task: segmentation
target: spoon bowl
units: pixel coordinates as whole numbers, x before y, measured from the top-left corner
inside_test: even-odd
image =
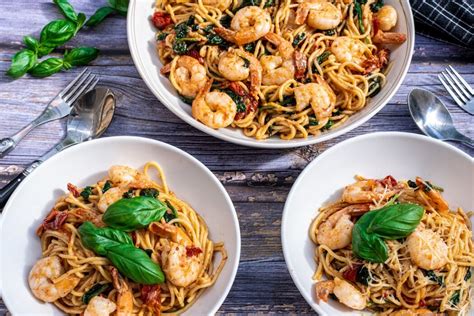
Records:
[[[439,98],[429,91],[423,89],[415,88],[410,93],[408,97],[408,105],[411,116],[421,131],[428,136],[441,140],[446,140],[459,141],[470,147],[474,146],[472,139],[462,134],[456,129],[451,115],[446,107]]]

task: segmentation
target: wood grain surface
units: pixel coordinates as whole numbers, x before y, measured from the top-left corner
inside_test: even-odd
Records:
[[[94,46],[102,50],[100,56],[89,68],[101,76],[101,84],[112,88],[118,93],[118,106],[114,120],[104,136],[129,135],[146,137],[166,142],[190,153],[211,169],[225,186],[236,206],[242,233],[242,249],[241,262],[235,282],[231,291],[220,310],[221,314],[293,314],[304,315],[315,314],[304,300],[293,283],[285,265],[280,240],[281,215],[286,197],[293,183],[303,168],[323,151],[343,140],[359,135],[380,131],[400,131],[420,133],[410,117],[406,103],[407,95],[413,87],[423,87],[437,94],[448,106],[460,131],[473,137],[474,118],[457,107],[437,79],[437,74],[449,64],[454,66],[470,84],[474,86],[474,51],[430,39],[417,35],[412,65],[400,89],[381,112],[360,127],[342,136],[321,144],[294,149],[276,150],[247,148],[224,142],[207,135],[183,122],[164,107],[149,91],[140,77],[131,59],[127,44],[125,19],[117,16],[109,19],[95,29],[82,31],[66,47]],[[14,81],[5,75],[11,56],[22,47],[21,40],[27,34],[38,35],[39,31],[49,20],[60,17],[56,8],[48,1],[19,0],[0,2],[0,138],[8,136],[35,118],[51,98],[55,96],[82,69],[75,69],[43,79],[37,79],[26,76]],[[56,121],[35,130],[22,141],[18,147],[5,158],[0,159],[0,187],[61,139],[64,129],[64,121]],[[106,1],[87,1],[71,0],[77,10],[90,15]],[[473,151],[459,144],[452,144],[472,155]],[[0,316],[8,312],[0,299]]]

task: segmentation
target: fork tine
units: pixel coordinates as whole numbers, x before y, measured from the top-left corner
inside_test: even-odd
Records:
[[[70,103],[69,100],[74,94],[75,96],[76,91],[82,87],[86,81],[87,80],[93,75],[92,73],[88,72],[86,75],[81,78],[80,79],[78,82],[71,90],[68,94],[63,96],[63,100],[66,102]]]
[[[457,78],[461,81],[464,86],[469,92],[472,95],[474,95],[474,90],[462,77],[451,65],[448,65],[448,67]]]
[[[458,97],[463,103],[467,103],[468,100],[458,88],[451,79],[451,78],[448,77],[445,72],[442,72],[441,74],[447,82]]]
[[[449,69],[446,69],[446,72],[447,74],[452,80],[459,89],[461,91],[462,91],[461,95],[466,96],[467,100],[469,100],[472,96],[467,92],[465,88],[454,75],[453,75]]]
[[[80,78],[88,72],[88,68],[85,68],[81,73],[62,90],[59,94],[60,97],[63,97],[77,82]]]
[[[464,103],[460,101],[456,95],[453,90],[451,90],[450,86],[443,80],[442,76],[438,74],[438,77],[440,81],[451,96],[454,99],[458,106],[463,107],[464,105]]]
[[[72,105],[77,99],[79,97],[85,92],[86,92],[94,88],[100,79],[96,78],[96,75],[92,75],[90,78],[71,98],[71,99],[66,102],[70,103]]]

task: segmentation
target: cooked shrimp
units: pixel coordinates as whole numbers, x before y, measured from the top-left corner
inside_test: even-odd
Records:
[[[180,91],[179,90],[180,94],[186,97],[194,98],[203,87],[208,79],[206,69],[198,60],[192,57],[188,56],[181,56],[177,58],[175,70],[174,68],[174,74],[173,74]]]
[[[379,29],[383,31],[388,31],[394,27],[396,25],[397,21],[397,13],[394,7],[390,5],[385,5],[376,13],[375,17],[377,20]]]
[[[259,59],[263,68],[263,76],[262,81],[264,85],[281,85],[286,81],[294,78],[295,74],[295,66],[293,58],[294,49],[290,42],[289,42],[279,35],[274,33],[268,33],[264,38],[277,47],[279,56],[273,55],[264,55]]]
[[[116,304],[110,300],[106,298],[99,296],[94,296],[89,302],[85,310],[83,315],[86,316],[108,316],[116,310]]]
[[[316,283],[316,295],[318,299],[321,299],[327,302],[328,296],[333,293],[338,299],[342,303],[350,308],[358,310],[362,310],[366,307],[367,303],[367,298],[354,286],[350,283],[335,276],[334,280],[323,281]]]
[[[126,166],[115,165],[115,166],[110,167],[108,172],[111,182],[117,185],[122,186],[127,186],[140,189],[149,188],[154,186],[153,182],[146,176],[144,174],[133,168]]]
[[[390,313],[390,316],[421,316],[423,315],[428,316],[432,316],[439,315],[428,309],[423,308],[421,309],[408,309],[400,310]]]
[[[351,38],[346,36],[342,36],[336,38],[331,45],[330,50],[335,56],[338,61],[342,63],[348,62],[352,62],[358,64],[365,60],[364,54],[366,50],[366,47],[360,40]]]
[[[340,24],[342,20],[342,13],[336,6],[331,3],[324,0],[311,0],[299,4],[296,13],[296,18],[295,20],[296,24],[301,25],[306,21],[307,25],[315,29],[322,30],[328,30],[336,28]]]
[[[433,270],[442,268],[448,261],[448,247],[441,237],[436,233],[430,229],[424,228],[423,225],[419,225],[415,231],[408,236],[407,241],[407,245],[412,262],[421,268],[427,270]]]
[[[334,92],[331,88],[321,77],[317,76],[317,83],[310,83],[299,86],[294,89],[294,93],[296,101],[296,111],[301,111],[309,105],[311,106],[315,114],[317,119],[321,121],[331,116],[331,115],[336,103],[336,96]]]
[[[105,212],[110,205],[123,198],[123,194],[127,191],[125,188],[117,187],[113,187],[108,190],[102,195],[97,204],[97,208],[103,213]]]
[[[202,0],[205,6],[214,7],[220,10],[220,11],[224,11],[230,7],[232,3],[232,0]]]
[[[122,278],[120,276],[116,268],[112,268],[111,271],[113,282],[114,288],[118,291],[117,298],[117,309],[116,316],[127,316],[132,314],[133,310],[133,295],[126,281]]]
[[[203,265],[202,260],[202,255],[200,254],[189,256],[187,247],[183,245],[174,242],[170,242],[168,249],[165,249],[162,254],[163,262],[163,270],[168,280],[177,286],[186,287],[195,281],[198,277]]]
[[[193,101],[192,106],[192,113],[193,117],[209,127],[217,129],[228,126],[232,123],[237,112],[237,106],[229,95],[220,91],[215,91],[209,92],[212,84],[212,80],[209,80]]]
[[[247,6],[237,11],[231,21],[231,30],[224,28],[216,28],[214,31],[225,39],[238,45],[244,45],[255,41],[266,35],[271,30],[271,18],[268,12],[256,6]]]
[[[234,49],[224,53],[220,58],[218,65],[218,69],[223,77],[231,81],[243,81],[250,77],[251,87],[255,95],[257,94],[256,90],[260,87],[262,79],[262,66],[255,56],[247,52],[240,49]]]
[[[336,277],[334,280],[334,293],[340,302],[353,309],[359,310],[363,310],[367,304],[367,300],[365,296],[355,287],[350,283],[344,280],[340,279]]]
[[[168,224],[168,223],[153,222],[149,226],[148,230],[154,234],[161,237],[165,238],[170,239],[174,242],[187,246],[192,244],[192,242],[188,236],[183,230],[183,229],[177,226]]]
[[[444,199],[439,191],[433,188],[429,185],[422,179],[419,177],[416,178],[416,183],[420,188],[423,191],[417,191],[417,194],[425,194],[428,196],[429,200],[428,202],[433,205],[435,209],[441,212],[449,212],[449,206],[446,200]]]
[[[79,282],[80,278],[70,275],[55,283],[54,280],[60,277],[64,273],[64,269],[61,264],[61,259],[57,256],[49,256],[41,259],[37,261],[30,271],[28,279],[29,285],[35,297],[45,302],[52,302],[70,293],[76,286]]]
[[[317,234],[317,242],[328,247],[333,250],[344,248],[351,244],[352,238],[352,231],[354,224],[351,220],[351,215],[364,213],[370,210],[368,204],[360,204],[358,205],[350,205],[338,211],[331,215],[319,226]]]
[[[360,180],[350,185],[346,186],[343,192],[342,197],[342,201],[349,203],[365,203],[372,202],[375,200],[381,200],[379,199],[387,200],[394,196],[395,194],[399,193],[402,187],[397,185],[393,186],[384,185],[383,181],[371,179],[366,180]]]

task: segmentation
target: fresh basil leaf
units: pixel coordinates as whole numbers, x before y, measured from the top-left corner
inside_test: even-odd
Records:
[[[128,10],[129,0],[109,0],[109,5],[116,10],[117,10],[118,13],[124,16],[126,16]]]
[[[142,284],[154,284],[163,283],[165,279],[164,275],[159,265],[152,261],[145,251],[128,244],[120,244],[118,245],[107,248],[107,257],[118,270],[123,275],[137,283]]]
[[[87,18],[85,14],[83,13],[79,13],[78,16],[76,24],[75,34],[82,28],[85,23]]]
[[[68,19],[74,22],[77,22],[78,15],[76,13],[74,9],[70,3],[66,0],[53,0],[53,2],[57,5],[64,16]]]
[[[76,23],[72,22],[68,20],[64,20],[60,19],[61,20],[54,20],[49,23],[42,29],[40,37],[40,42],[45,45],[49,47],[54,46],[59,46],[65,43],[71,39],[75,35],[76,29]]]
[[[37,53],[39,46],[39,41],[34,38],[30,36],[25,36],[23,39],[23,41],[27,48],[32,51],[36,53]]]
[[[383,239],[376,235],[367,233],[367,228],[379,211],[375,210],[376,211],[370,211],[364,214],[355,224],[353,228],[352,235],[352,249],[354,253],[358,257],[371,262],[381,263],[385,262],[388,258],[388,249]]]
[[[112,186],[111,182],[108,180],[107,180],[104,185],[102,189],[102,193],[104,193],[108,191]]]
[[[38,57],[39,58],[40,58],[47,55],[52,52],[55,48],[55,45],[51,46],[45,43],[40,43],[37,51]]]
[[[96,296],[102,293],[107,291],[112,288],[111,283],[104,283],[106,284],[97,283],[88,290],[82,297],[82,301],[84,304],[88,304],[91,299]]]
[[[40,78],[49,76],[60,71],[63,67],[64,64],[62,59],[58,58],[49,58],[39,63],[34,67],[28,71],[32,76],[36,77],[40,77]]]
[[[88,201],[89,197],[92,193],[93,188],[91,186],[87,186],[81,191],[80,196],[81,196],[85,199],[84,200]]]
[[[162,218],[166,211],[166,206],[162,202],[151,197],[141,196],[128,199],[121,199],[109,206],[102,218],[105,223],[111,227],[126,231],[130,231],[148,226],[151,222],[158,221]]]
[[[75,48],[68,52],[64,54],[64,61],[68,63],[73,66],[75,66],[86,65],[97,57],[99,53],[99,50],[95,48],[89,47],[78,47],[80,48]]]
[[[6,73],[11,77],[16,79],[22,76],[29,70],[34,66],[37,60],[37,56],[34,51],[27,49],[23,49],[16,53],[12,58],[10,67]]]
[[[104,19],[110,15],[115,13],[116,11],[114,8],[110,7],[106,6],[108,7],[102,7],[97,10],[88,20],[85,24],[89,27],[93,27],[101,23]]]
[[[101,228],[96,227],[93,223],[89,222],[84,222],[78,229],[82,244],[87,248],[91,250],[100,255],[106,255],[108,247],[124,244],[128,244],[133,246],[133,242],[130,236],[126,233],[122,231],[115,229],[107,227]]]
[[[377,213],[367,228],[367,233],[374,233],[383,238],[388,239],[399,239],[407,236],[414,231],[419,224],[424,213],[423,207],[415,204],[402,203],[400,204],[393,204],[382,208],[377,211]]]

